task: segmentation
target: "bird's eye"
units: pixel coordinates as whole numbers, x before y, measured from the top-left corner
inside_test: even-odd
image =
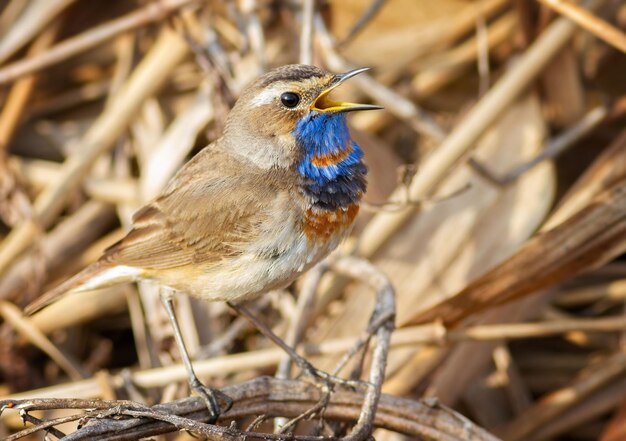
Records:
[[[293,108],[297,106],[300,101],[300,99],[299,95],[293,92],[286,92],[282,94],[280,98],[283,105],[289,108]]]

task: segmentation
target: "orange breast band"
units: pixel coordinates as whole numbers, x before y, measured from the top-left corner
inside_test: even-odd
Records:
[[[354,203],[345,209],[339,208],[333,211],[310,208],[306,211],[304,222],[304,232],[308,239],[312,240],[327,239],[340,230],[351,225],[359,210],[359,205]]]

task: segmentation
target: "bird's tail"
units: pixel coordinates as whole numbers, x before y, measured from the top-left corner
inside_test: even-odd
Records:
[[[116,284],[135,281],[140,271],[134,268],[119,266],[112,266],[101,260],[90,265],[80,272],[46,293],[25,307],[24,311],[26,315],[31,315],[35,313],[58,300],[65,295],[102,288]]]

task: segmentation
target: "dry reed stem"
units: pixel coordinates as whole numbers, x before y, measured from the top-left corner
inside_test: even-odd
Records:
[[[302,0],[302,24],[300,36],[300,58],[299,62],[302,64],[313,64],[313,40],[314,24],[313,26],[315,11],[315,0]]]
[[[527,439],[534,432],[556,418],[567,409],[571,407],[602,386],[614,380],[623,374],[626,369],[626,352],[620,351],[609,357],[592,370],[585,372],[568,387],[555,391],[542,398],[529,409],[497,432],[508,441],[519,441]]]
[[[464,73],[478,57],[478,37],[472,37],[465,42],[447,51],[425,60],[419,64],[419,71],[412,80],[411,85],[418,97],[423,99],[432,95]],[[485,44],[490,51],[512,36],[518,23],[516,15],[510,12],[497,19],[488,26]]]
[[[582,369],[588,366],[595,353],[615,350],[616,341],[626,325],[625,317],[619,316],[621,292],[620,281],[612,282],[613,277],[624,278],[624,271],[620,266],[611,265],[610,271],[596,272],[559,291],[579,290],[581,286],[592,286],[595,292],[588,296],[575,299],[576,303],[555,302],[558,306],[569,310],[559,310],[538,302],[512,321],[521,320],[535,313],[546,320],[537,322],[446,328],[443,321],[420,326],[413,326],[397,331],[392,338],[390,344],[394,351],[389,368],[397,391],[414,393],[430,386],[441,392],[445,403],[451,397],[474,392],[466,385],[485,381],[482,391],[478,389],[476,399],[464,403],[475,418],[487,416],[485,420],[478,419],[480,423],[495,421],[500,423],[512,420],[511,411],[516,409],[517,416],[522,417],[528,405],[527,390],[536,396],[557,390],[570,383],[573,369]],[[24,253],[0,280],[0,298],[9,294],[13,299],[28,288],[17,277],[27,278],[26,282],[33,280],[32,272],[23,270],[30,265],[44,263],[53,280],[98,257],[92,253],[103,245],[93,245],[83,252],[94,239],[110,229],[112,225],[96,224],[101,230],[92,232],[88,221],[90,212],[94,223],[99,210],[110,220],[112,209],[95,208],[94,198],[116,203],[120,219],[124,219],[129,212],[129,208],[158,191],[159,185],[169,173],[171,163],[182,162],[206,123],[212,123],[208,137],[212,140],[223,118],[224,108],[211,106],[223,100],[219,96],[203,103],[199,101],[194,104],[198,112],[185,107],[192,97],[191,89],[201,83],[199,70],[189,63],[177,69],[165,93],[151,95],[147,101],[139,106],[127,136],[121,130],[117,136],[119,149],[109,158],[103,158],[102,167],[94,167],[94,172],[73,186],[76,190],[67,193],[72,202],[84,203],[82,197],[74,198],[80,185],[91,201],[74,213],[77,204],[72,205],[71,215],[57,226],[65,224],[76,227],[76,237],[53,230],[41,236],[42,250],[53,250],[40,261],[33,252]],[[424,41],[416,41],[405,58],[389,69],[381,62],[381,70],[375,76],[360,83],[360,87],[374,91],[370,95],[377,102],[388,100],[391,111],[412,125],[410,129],[394,119],[390,112],[379,112],[378,116],[361,114],[366,131],[381,148],[392,150],[405,145],[413,146],[415,139],[411,129],[419,133],[430,133],[435,140],[438,130],[445,148],[447,144],[446,133],[436,124],[424,130],[422,116],[429,117],[414,105],[414,99],[407,99],[402,95],[409,92],[409,83],[425,73],[434,73],[434,87],[447,86],[443,94],[430,97],[423,105],[438,113],[438,121],[451,128],[450,119],[475,99],[474,73],[467,69],[480,53],[480,60],[484,69],[488,48],[490,61],[499,68],[494,75],[509,75],[503,65],[515,70],[520,66],[508,63],[515,57],[514,18],[508,0],[485,0],[467,7],[457,13],[426,26],[434,31],[424,35]],[[298,48],[298,41],[280,34],[286,30],[292,37],[302,29],[298,14],[303,0],[265,9],[263,1],[247,0],[241,2],[226,2],[224,10],[220,10],[219,1],[204,7],[196,19],[190,9],[186,11],[185,29],[194,27],[194,50],[200,62],[213,73],[216,54],[221,58],[216,76],[225,75],[229,78],[211,78],[212,93],[220,94],[224,84],[236,92],[243,77],[264,68],[265,63],[292,62]],[[95,96],[100,106],[104,92],[110,87],[108,104],[114,103],[121,90],[115,85],[132,69],[135,55],[144,52],[154,26],[148,32],[142,31],[119,36],[126,48],[121,53],[117,44],[114,52],[120,58],[112,74],[110,68],[111,48],[104,46],[96,53],[84,55],[72,61],[71,79],[67,80],[73,94],[67,94],[66,82],[58,81],[50,88],[47,77],[32,94],[33,106],[19,113],[28,132],[34,132],[42,121],[52,133],[46,141],[66,145],[68,136],[61,132],[65,123],[87,125],[98,107],[84,105]],[[148,335],[141,336],[141,330],[146,328],[138,303],[134,302],[133,329],[129,328],[124,311],[128,308],[125,296],[132,291],[123,287],[99,292],[86,293],[78,297],[69,297],[33,318],[27,325],[31,331],[41,329],[40,335],[77,324],[83,324],[111,313],[124,314],[124,320],[114,325],[108,320],[98,320],[96,327],[87,326],[85,337],[100,339],[101,326],[113,326],[129,335],[132,331],[138,338],[134,346],[139,352],[150,346],[152,354],[143,353],[141,357],[139,377],[154,382],[155,387],[163,387],[159,400],[170,401],[180,395],[184,371],[162,371],[159,376],[141,377],[145,372],[157,373],[153,370],[145,370],[159,357],[162,363],[170,363],[169,355],[151,340]],[[232,365],[228,357],[215,358],[223,365],[207,370],[217,384],[245,379],[254,374],[254,369],[270,371],[282,357],[281,351],[266,352],[254,350],[262,346],[254,334],[242,334],[246,322],[238,319],[233,322],[225,316],[219,305],[212,304],[201,311],[204,317],[210,309],[211,323],[205,329],[198,320],[200,310],[187,321],[190,333],[199,337],[198,343],[221,353],[244,346],[252,358],[237,358]],[[625,390],[622,381],[610,381],[601,388],[551,417],[545,426],[532,433],[539,440],[575,430],[578,420],[587,425],[576,434],[585,439],[591,439],[591,433],[600,434],[601,416],[607,414],[618,405],[620,398],[613,389]],[[552,215],[547,228],[552,228],[587,206],[592,195],[622,181],[625,161],[618,155],[604,162],[605,170],[599,170],[596,163],[589,167],[582,159],[558,164],[559,170],[567,172],[569,163],[594,173],[594,180],[584,179],[574,187],[574,197],[568,195],[566,205]],[[595,74],[588,74],[587,63],[607,71],[604,58],[616,52],[586,35],[585,46],[571,45],[568,50],[569,63],[554,63],[552,76],[558,78],[558,73],[564,69],[569,72],[584,61],[585,67],[585,83],[576,84],[585,103],[598,103],[599,93],[606,94],[606,84]],[[58,396],[82,392],[80,386],[100,397],[114,398],[118,393],[127,394],[136,400],[153,402],[156,391],[145,391],[132,384],[135,378],[122,373],[110,376],[105,372],[93,381],[66,384],[58,389],[46,389],[45,393],[54,393]],[[297,311],[292,296],[288,294],[279,300],[274,296],[267,297],[262,310],[272,321],[274,328],[281,336],[292,318],[289,330],[290,342],[299,341],[307,327],[306,315],[312,312],[306,305],[306,297],[301,298]],[[320,345],[301,344],[298,350],[323,364],[321,357],[334,358],[342,352],[349,351],[349,355],[360,354],[360,350],[368,344],[372,333],[364,333],[348,338],[334,338],[329,331],[328,338]],[[332,70],[346,70],[352,66],[345,59],[358,62],[360,54],[346,45],[346,57],[338,52],[332,39],[323,27],[315,23],[317,48]],[[269,409],[278,409],[276,415],[300,418],[313,410],[320,410],[320,402],[288,403],[289,413],[280,413],[283,403],[275,403],[261,396],[258,403],[253,403],[237,415],[256,417],[259,423],[272,417],[260,415]],[[23,168],[27,183],[34,184],[34,191],[44,191],[49,181],[64,180],[63,167],[48,163],[9,159],[13,163],[27,163]],[[357,305],[339,298],[312,325],[312,332],[322,329],[330,322],[331,329],[337,313],[348,320],[357,319],[360,312]],[[195,426],[193,421],[178,417],[166,407],[166,414],[130,405],[125,411],[132,417],[154,418],[169,421],[180,428],[199,428],[211,436],[215,435],[210,428]],[[600,145],[616,132],[614,111],[607,112],[601,119],[606,130],[594,130],[599,122],[594,119],[590,138]],[[192,117],[194,129],[177,133],[187,139],[177,151],[176,136],[170,136],[169,147],[155,150],[154,145],[165,142],[165,132],[173,129],[176,122],[182,124]],[[11,148],[19,155],[29,156],[33,150],[38,157],[42,142],[33,148],[29,145],[33,134],[20,131]],[[154,421],[135,428],[127,435],[136,437],[173,430],[169,423]],[[544,26],[549,27],[547,8],[542,8],[542,16],[525,22],[530,42]],[[453,354],[449,359],[436,360],[432,353],[441,355],[456,342],[485,342],[471,346],[477,349]],[[498,371],[484,379],[474,365],[475,360],[487,361],[492,354]],[[545,106],[571,104],[563,95],[548,93],[537,95]],[[120,163],[135,165],[136,154],[138,169],[127,167],[125,176],[140,176],[136,178],[109,177],[111,157],[115,162],[114,169],[118,173]],[[511,212],[511,232],[517,227],[521,219],[533,210],[529,206],[520,208],[524,213],[519,212],[517,205]],[[525,15],[540,9],[537,3],[516,1],[521,23]],[[537,340],[517,343],[510,347],[500,345],[495,352],[491,350],[503,339],[523,339],[542,338],[548,336],[558,336],[547,341]],[[427,433],[426,439],[449,439],[437,432],[435,419],[429,427],[419,428],[425,432],[415,432],[414,437]],[[99,349],[95,348],[84,362],[84,367],[105,366],[108,361],[97,360]],[[381,10],[380,21],[366,17],[373,28],[384,23],[390,10],[387,6]],[[338,285],[334,285],[328,291],[327,276],[317,290],[319,294],[332,296]],[[555,344],[568,343],[565,352],[555,354],[542,353]],[[468,155],[469,147],[450,167],[439,170],[439,178],[446,176],[449,171]],[[91,98],[75,93],[95,84],[98,93]],[[17,12],[16,2],[3,10],[0,20],[7,23],[6,17]],[[353,414],[352,425],[358,416],[357,408],[364,398],[361,394],[356,401],[348,406]],[[478,257],[489,251],[477,246],[473,262],[467,262],[475,268],[481,263]],[[489,315],[497,322],[505,322],[508,313],[495,310]],[[416,143],[420,154],[430,147],[430,139],[425,142],[418,135]],[[18,353],[21,345],[29,341],[20,335],[9,349]],[[373,164],[372,168],[377,168],[389,174],[393,172],[393,164]],[[440,180],[434,178],[428,189],[419,190],[430,196]],[[395,372],[404,357],[407,372],[396,377]],[[201,44],[220,46],[205,57]],[[487,33],[472,37],[472,27],[478,25]],[[450,81],[465,71],[470,75],[451,86]],[[550,115],[544,117],[553,129],[562,129]],[[77,36],[88,36],[97,27],[83,28]],[[116,410],[105,407],[100,415],[115,416]],[[524,166],[529,168],[546,157],[542,154]],[[16,383],[8,379],[0,392],[6,395],[9,386]],[[408,197],[400,206],[415,205],[417,210],[418,204]],[[362,44],[361,39],[371,38],[367,29],[354,44]],[[221,333],[225,336],[210,346],[206,343]],[[402,152],[397,156],[406,161],[413,161],[413,157]],[[400,280],[398,288],[404,296],[404,289],[412,289]],[[413,239],[408,229],[402,232],[407,243]],[[441,7],[426,0],[424,9]],[[117,421],[107,428],[111,430],[127,422]],[[372,11],[384,2],[375,0],[371,2]],[[597,317],[589,320],[574,320],[574,316]],[[69,253],[73,249],[83,255],[76,259]],[[336,10],[324,6],[321,11],[333,14]],[[418,351],[410,360],[401,354]],[[385,257],[393,259],[393,246],[398,242],[396,237],[391,245],[391,255]],[[345,407],[333,407],[336,411],[347,415]],[[85,119],[74,117],[86,108]],[[40,423],[34,416],[25,416],[28,421]],[[460,432],[456,432],[455,440],[466,439]],[[0,246],[0,270],[3,257],[2,250],[6,242]],[[561,85],[561,92],[567,91],[568,81]],[[492,165],[491,157],[484,156],[483,161]],[[162,333],[161,328],[149,330],[157,335]],[[10,282],[12,291],[5,291],[3,287]],[[168,165],[161,175],[159,164]],[[55,68],[50,73],[55,80],[58,72]],[[315,291],[314,287],[305,289],[312,296]],[[111,344],[108,336],[99,342]],[[71,109],[72,103],[80,104],[79,109]],[[349,20],[344,21],[348,25],[361,20]],[[67,239],[67,245],[53,241]],[[615,252],[619,248],[613,244],[609,248]],[[0,427],[0,437],[8,434]],[[388,265],[387,261],[380,256],[381,264]],[[515,366],[521,366],[521,379]],[[89,438],[89,432],[83,432],[80,436]],[[327,306],[317,301],[316,308]],[[384,28],[380,33],[380,38],[385,39]],[[66,313],[70,307],[77,315]],[[456,382],[455,375],[466,379]],[[374,178],[371,183],[375,188],[378,184]],[[486,79],[483,68],[480,79]],[[223,436],[242,435],[234,432]],[[49,117],[53,120],[52,125],[45,120]],[[580,134],[575,136],[575,142],[581,139]],[[336,19],[325,14],[324,19]],[[565,127],[577,127],[568,122]],[[40,366],[28,366],[36,371]],[[349,312],[345,313],[340,310],[347,307]],[[112,439],[118,434],[109,432]],[[115,19],[101,26],[109,26]],[[117,194],[116,188],[126,192]],[[431,257],[435,260],[438,256],[435,252]],[[5,332],[11,328],[6,322]],[[271,364],[263,364],[269,357]],[[473,241],[475,236],[468,236],[468,240]],[[368,358],[357,359],[357,364]],[[459,427],[464,424],[459,416]],[[84,83],[77,87],[76,80]],[[375,233],[366,231],[371,238]],[[68,353],[75,349],[69,345]],[[267,425],[248,429],[256,430]],[[426,165],[433,166],[427,158]],[[56,221],[54,215],[49,225]],[[418,385],[415,378],[423,380]],[[362,119],[352,117],[353,122]],[[441,280],[444,285],[451,281]],[[11,430],[16,428],[11,421]],[[511,173],[505,175],[511,180]],[[480,50],[475,46],[480,42]],[[385,406],[383,397],[381,408]],[[99,412],[89,412],[93,416]],[[344,406],[336,403],[331,406]],[[464,90],[459,92],[458,85]],[[495,415],[499,418],[489,419]]]
[[[73,361],[50,341],[40,330],[24,317],[20,309],[13,304],[5,301],[0,301],[0,314],[6,323],[10,325],[14,330],[28,341],[48,355],[51,359],[65,371],[71,380],[75,381],[82,380],[85,376],[80,366]]]
[[[519,165],[502,176],[499,176],[484,165],[474,160],[470,160],[470,163],[478,173],[496,185],[503,186],[507,186],[514,182],[521,176],[542,162],[551,159],[555,159],[569,148],[573,146],[599,126],[603,122],[609,114],[609,109],[605,106],[598,106],[588,112],[576,123],[560,134],[549,141],[538,155],[529,161]]]
[[[353,82],[361,88],[362,92],[373,98],[376,102],[382,105],[389,111],[399,118],[406,121],[418,132],[436,141],[441,141],[445,135],[445,131],[424,111],[411,101],[375,80],[372,76],[365,73],[354,78]],[[315,23],[318,39],[326,62],[332,70],[342,72],[353,68],[341,56],[336,50],[335,43],[318,14]]]
[[[85,292],[80,298],[80,308],[76,308],[76,298],[70,295],[63,300],[33,316],[28,319],[45,334],[49,334],[57,330],[66,329],[72,326],[88,323],[101,317],[123,312],[127,309],[126,298],[131,288],[121,287],[114,288],[106,288],[96,291]],[[67,311],[72,311],[72,314],[68,314]]]
[[[62,11],[77,0],[32,0],[16,19],[16,21],[0,39],[0,63],[3,62],[25,45],[39,32]]]
[[[32,94],[36,81],[36,77],[31,75],[20,79],[17,83],[12,86],[4,104],[2,112],[0,116],[0,154],[4,154],[17,127],[23,115],[24,110],[27,103]],[[29,49],[28,54],[35,56],[40,53],[44,53],[53,42],[58,32],[59,27],[59,23],[57,22],[38,37]]]
[[[601,417],[607,414],[616,408],[622,402],[626,392],[626,383],[623,379],[608,384],[601,389],[567,410],[554,420],[548,423],[533,434],[534,439],[538,441],[546,441],[554,438],[554,437],[585,426],[588,422]]]
[[[136,206],[140,203],[139,190],[139,186],[136,179],[132,178],[106,177],[86,176],[83,182],[83,188],[86,194],[92,199],[103,202],[115,204]],[[51,161],[40,160],[20,159],[13,157],[9,159],[9,163],[15,167],[23,178],[37,191],[42,191],[50,182],[54,182],[58,180],[63,176],[62,165]]]
[[[472,282],[453,297],[425,311],[420,312],[407,322],[411,324],[418,324],[440,319],[448,326],[453,326],[465,318],[480,311],[500,305],[556,284],[573,275],[601,265],[620,255],[626,248],[626,212],[622,209],[626,204],[626,176],[622,180],[597,196],[588,205],[559,225],[532,238],[514,255],[487,273]],[[520,277],[520,268],[524,269],[523,277]]]
[[[198,0],[157,0],[138,10],[104,24],[95,27],[83,33],[66,40],[38,55],[26,58],[0,68],[0,84],[4,84],[20,77],[46,68],[103,44],[121,34],[163,19],[185,6]],[[50,0],[42,0],[46,2]]]
[[[471,341],[488,341],[505,339],[540,338],[574,331],[585,332],[615,332],[626,328],[626,316],[593,319],[577,320],[562,320],[551,322],[487,325],[475,326],[462,329],[448,331],[439,323],[398,329],[393,334],[390,341],[391,348],[412,347],[419,345],[445,345],[450,342]],[[271,348],[195,361],[194,368],[200,377],[227,375],[245,371],[274,367],[280,363],[284,354],[279,348]],[[100,385],[94,378],[77,382],[58,385],[12,395],[7,398],[26,399],[34,397],[51,398],[61,396],[88,399],[100,397]],[[132,383],[144,388],[162,387],[174,382],[184,381],[186,377],[185,367],[181,364],[132,372]],[[315,345],[309,343],[301,345],[300,349],[304,356],[323,356],[343,353],[354,346],[356,336],[337,339],[331,339]],[[42,331],[50,332],[61,327],[52,327],[40,317],[46,315],[47,308],[29,319],[35,326],[48,325]],[[114,375],[109,379],[113,387],[121,387],[125,381],[121,375]],[[87,310],[86,315],[90,310],[88,296],[80,302]],[[114,290],[102,290],[102,297],[110,298]],[[48,314],[54,317],[59,314]]]
[[[587,10],[568,0],[537,0],[568,18],[583,28],[602,40],[623,52],[626,53],[626,35],[619,29],[613,26],[609,23],[599,18]]]
[[[617,280],[612,280],[608,282],[601,282],[588,287],[577,288],[566,290],[554,300],[556,306],[567,308],[575,307],[596,302],[602,299],[606,299],[618,303],[626,299],[626,279],[621,279]]]
[[[162,134],[157,144],[151,147],[150,152],[141,168],[141,194],[143,202],[150,200],[157,195],[181,166],[194,147],[197,137],[215,116],[215,112],[209,98],[210,93],[206,88],[201,86],[188,107],[179,112]]]
[[[290,322],[285,341],[290,347],[296,347],[300,344],[311,318],[316,292],[322,277],[326,270],[325,264],[321,263],[308,271],[304,278],[294,313],[290,318]],[[285,356],[279,365],[276,371],[275,377],[281,379],[288,379],[292,364],[290,358]]]
[[[13,226],[26,219],[32,215],[32,207],[27,194],[13,168],[10,167],[7,161],[7,152],[14,134],[23,118],[23,114],[35,88],[36,80],[34,76],[23,77],[11,87],[6,98],[0,117],[0,195],[4,197],[0,201],[0,217],[8,226]],[[45,51],[54,40],[61,24],[57,21],[40,35],[39,35],[28,50],[28,55],[35,55]]]
[[[37,275],[37,269],[41,267],[46,274],[57,274],[62,270],[67,270],[66,263],[87,247],[110,228],[114,221],[113,211],[111,206],[95,201],[89,201],[75,212],[65,218],[52,230],[39,238],[38,249],[25,253],[19,258],[15,260],[10,268],[0,279],[0,299],[18,301],[23,301],[40,289],[40,279]],[[71,304],[66,304],[65,308],[71,308]],[[99,244],[99,252],[104,248]],[[67,318],[67,314],[62,314]],[[77,270],[82,268],[73,268]]]
[[[68,158],[62,167],[63,177],[49,186],[35,201],[35,220],[25,222],[13,229],[0,245],[0,274],[4,273],[14,259],[33,243],[34,234],[41,228],[50,225],[63,207],[68,196],[81,182],[97,158],[113,144],[121,132],[132,119],[141,104],[167,81],[171,72],[188,53],[187,45],[175,34],[168,30],[164,30],[150,51],[135,70],[114,101],[99,117],[85,134],[80,143],[83,147],[80,151]]]
[[[474,145],[477,140],[519,95],[537,76],[547,64],[570,39],[577,29],[575,25],[566,19],[561,18],[552,23],[524,53],[514,68],[508,70],[456,126],[439,147],[428,156],[409,187],[409,196],[411,200],[423,200],[450,170]],[[386,213],[379,213],[370,221],[360,237],[358,251],[363,257],[372,257],[379,248],[414,214],[414,210],[409,207],[402,212]],[[587,2],[590,8],[594,9],[599,6],[600,1],[595,0]],[[402,195],[398,189],[391,198],[396,200]]]

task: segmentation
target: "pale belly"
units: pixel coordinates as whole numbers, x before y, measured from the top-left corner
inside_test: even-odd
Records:
[[[298,276],[316,264],[334,250],[351,229],[351,225],[342,225],[326,237],[311,238],[302,230],[302,220],[294,217],[269,226],[267,234],[262,234],[258,240],[248,245],[244,253],[237,257],[226,259],[209,267],[188,269],[182,274],[174,269],[160,275],[158,282],[201,299],[237,302],[252,298],[271,290],[285,287],[295,280]]]

